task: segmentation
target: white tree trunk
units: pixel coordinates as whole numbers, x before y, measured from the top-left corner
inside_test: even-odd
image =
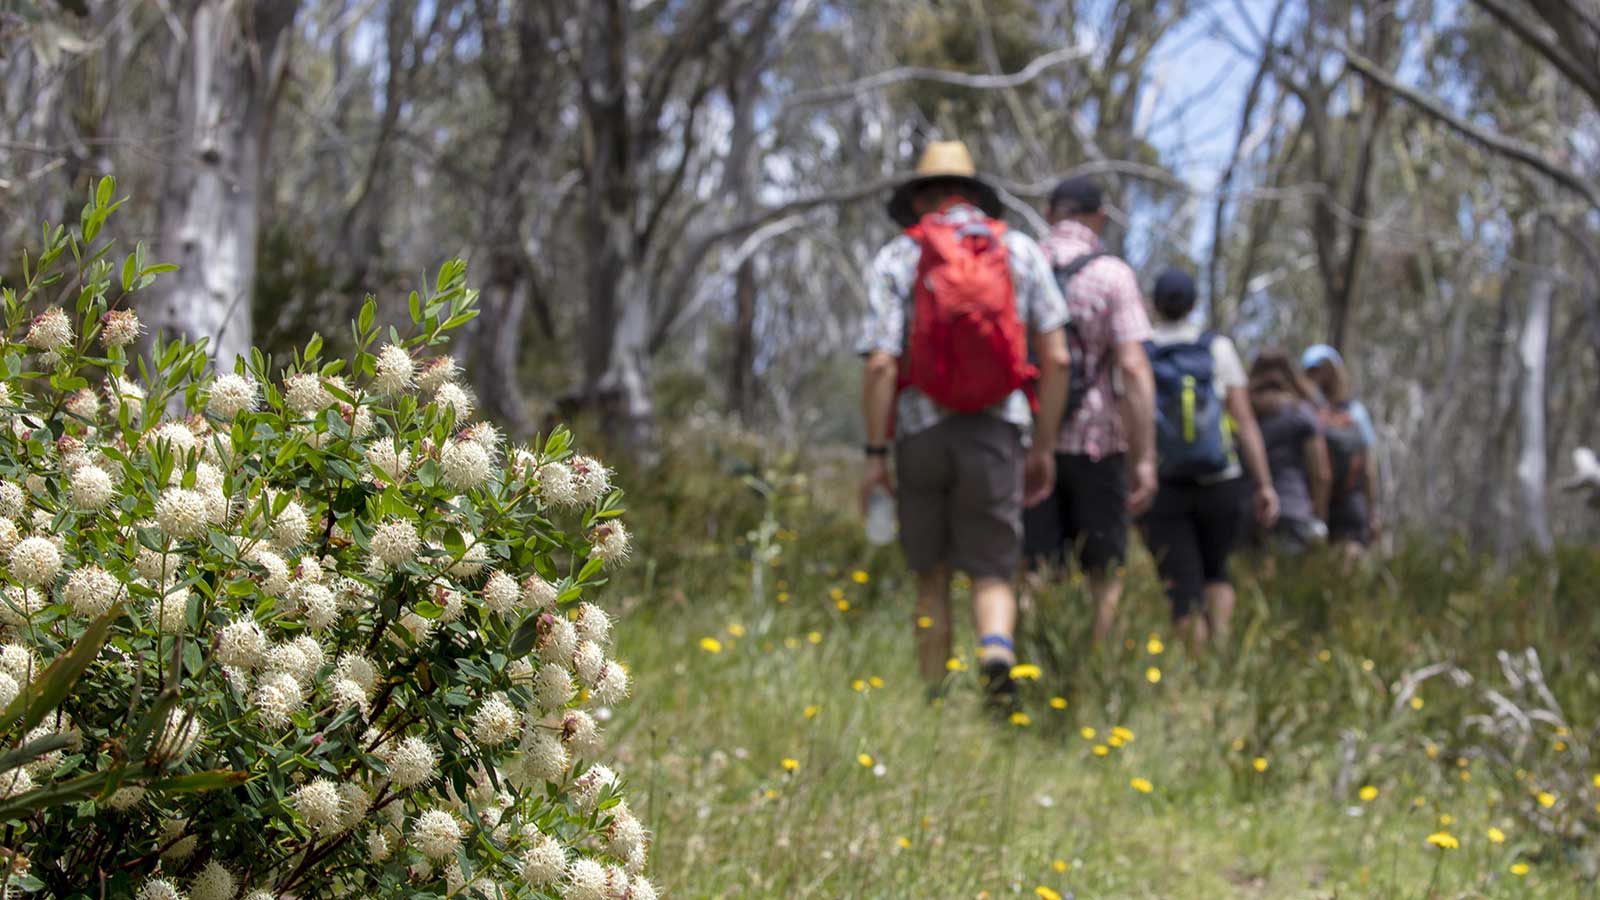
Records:
[[[251,293],[255,279],[264,146],[269,132],[275,82],[284,60],[296,0],[194,0],[187,6],[186,39],[174,100],[177,142],[162,192],[159,260],[180,265],[160,293],[145,302],[143,313],[152,334],[209,339],[211,356],[225,370],[251,345]]]
[[[1518,349],[1522,372],[1519,411],[1520,448],[1516,470],[1525,543],[1546,553],[1554,547],[1546,500],[1547,471],[1545,393],[1554,283],[1549,249],[1558,238],[1547,216],[1540,216],[1534,230],[1536,253],[1535,270],[1530,274],[1526,315]]]

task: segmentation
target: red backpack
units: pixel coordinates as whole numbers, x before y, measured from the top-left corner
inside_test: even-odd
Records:
[[[1017,312],[1002,222],[987,218],[957,224],[934,212],[905,232],[922,247],[914,285],[912,323],[900,371],[899,388],[915,387],[940,406],[961,413],[978,412],[1000,403],[1014,391],[1029,386],[1039,373],[1028,361],[1026,332]]]

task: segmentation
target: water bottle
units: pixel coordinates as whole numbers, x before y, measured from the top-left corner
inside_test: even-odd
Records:
[[[874,546],[883,546],[893,541],[896,533],[896,517],[894,500],[889,491],[880,486],[874,489],[868,501],[865,525],[865,533],[868,543]]]

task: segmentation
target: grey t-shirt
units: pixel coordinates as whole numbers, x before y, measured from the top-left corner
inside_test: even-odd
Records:
[[[1275,490],[1279,497],[1281,518],[1308,522],[1315,519],[1304,447],[1306,442],[1321,432],[1315,409],[1305,402],[1289,402],[1272,412],[1258,411],[1258,421],[1264,442]]]

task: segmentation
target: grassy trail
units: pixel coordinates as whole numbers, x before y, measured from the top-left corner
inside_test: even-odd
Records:
[[[633,670],[636,694],[607,724],[636,809],[655,833],[654,877],[676,898],[1321,898],[1596,898],[1600,863],[1600,677],[1600,554],[1575,550],[1497,575],[1456,546],[1420,545],[1353,579],[1325,559],[1257,580],[1243,562],[1237,627],[1224,650],[1196,661],[1168,633],[1165,605],[1146,556],[1133,559],[1120,621],[1125,633],[1104,652],[1089,652],[1087,601],[1072,584],[1041,597],[1023,624],[1018,651],[1040,674],[1022,687],[1026,721],[997,721],[978,707],[971,633],[959,634],[948,700],[930,706],[913,667],[910,585],[895,553],[863,548],[854,514],[821,486],[850,483],[821,469],[743,479],[753,490],[729,489],[729,472],[685,452],[686,463],[657,477],[634,515],[642,558],[608,593],[621,606],[618,654]]]
[[[979,710],[971,672],[955,673],[949,701],[930,707],[914,672],[905,617],[891,607],[816,616],[831,601],[813,597],[812,609],[708,603],[630,620],[621,649],[643,688],[614,727],[634,789],[659,838],[654,851],[658,875],[676,897],[1171,897],[1198,898],[1425,897],[1501,897],[1574,896],[1574,883],[1539,866],[1520,877],[1509,869],[1520,857],[1514,828],[1467,785],[1441,797],[1403,780],[1380,786],[1376,798],[1363,802],[1359,783],[1336,795],[1329,786],[1340,759],[1291,750],[1255,758],[1219,731],[1214,714],[1227,691],[1218,667],[1192,666],[1178,647],[1143,644],[1139,701],[1121,721],[1081,702],[1055,709],[1041,683],[1026,683],[1028,725],[995,720]],[[1446,831],[1462,843],[1455,851],[1429,846],[1427,836]],[[1496,822],[1514,836],[1496,844],[1486,835]],[[1284,660],[1281,676],[1294,679],[1296,661]],[[1313,655],[1297,664],[1327,667]]]

